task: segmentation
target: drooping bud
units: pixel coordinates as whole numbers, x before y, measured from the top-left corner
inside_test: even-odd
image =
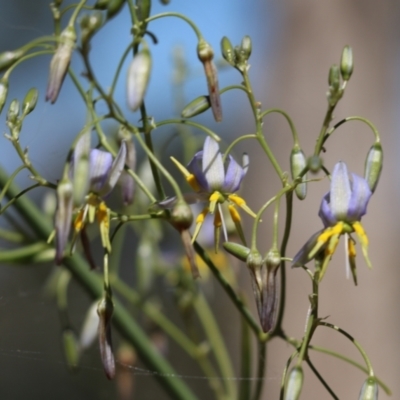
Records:
[[[371,377],[368,377],[364,383],[361,389],[359,397],[359,400],[378,400],[378,383],[377,383],[375,378]]]
[[[46,101],[50,100],[53,105],[57,99],[60,90],[63,82],[68,70],[76,40],[76,34],[75,30],[72,26],[68,26],[61,34],[59,38],[59,44],[53,57],[50,64],[50,69],[49,78],[46,95]]]
[[[300,397],[301,392],[303,383],[303,371],[300,365],[295,367],[290,371],[287,387],[286,389],[285,400],[298,400]]]
[[[135,170],[136,166],[136,151],[132,136],[125,126],[121,125],[118,133],[118,137],[121,141],[125,141],[127,150],[126,155],[125,163],[131,170]],[[120,179],[121,184],[122,188],[122,196],[124,204],[127,205],[132,204],[134,195],[135,183],[134,178],[126,171],[122,171]]]
[[[171,212],[171,218],[170,223],[179,231],[185,230],[190,228],[192,224],[193,220],[193,215],[190,206],[186,203],[182,201],[178,201],[174,207]]]
[[[210,97],[208,96],[199,96],[187,105],[186,105],[181,114],[182,118],[190,118],[194,116],[198,115],[209,109],[211,106]]]
[[[307,165],[307,161],[304,153],[298,145],[295,145],[292,150],[290,158],[290,163],[292,179],[296,179],[306,166]],[[300,183],[296,186],[295,191],[296,195],[300,200],[304,200],[306,196],[307,192],[307,184],[308,183],[304,182],[307,178],[305,174],[300,180],[304,183]]]
[[[17,61],[25,54],[25,50],[21,48],[13,51],[6,51],[2,53],[0,53],[0,72],[2,72],[8,68]]]
[[[67,242],[71,226],[73,203],[73,187],[72,183],[68,177],[64,177],[59,183],[57,189],[57,209],[55,215],[55,226],[56,234],[55,238],[56,242],[56,263],[60,264],[63,257],[63,252]]]
[[[8,80],[4,78],[0,79],[0,114],[5,104],[7,99],[8,89]]]
[[[250,253],[250,249],[249,248],[238,243],[230,242],[224,242],[223,245],[224,249],[229,253],[237,258],[242,261],[246,261]]]
[[[78,365],[79,359],[79,348],[75,334],[71,329],[67,329],[62,333],[63,341],[64,353],[68,367],[71,369],[75,369]]]
[[[99,320],[99,316],[97,312],[98,300],[91,305],[86,314],[80,336],[79,341],[80,346],[82,350],[89,348],[94,341],[98,333]]]
[[[23,101],[22,106],[22,112],[23,116],[25,116],[32,112],[36,106],[38,98],[38,90],[35,88],[31,88],[27,93]]]
[[[129,108],[133,111],[136,111],[142,104],[149,81],[152,63],[150,52],[146,49],[143,49],[142,51],[135,55],[130,65],[128,70],[127,85],[127,100]]]
[[[377,186],[381,172],[383,164],[383,152],[382,147],[380,142],[376,142],[371,147],[368,153],[365,164],[364,177],[367,181],[370,189],[373,193]]]
[[[313,155],[307,159],[307,164],[310,171],[315,174],[318,173],[321,168],[323,164],[321,157],[317,155]]]
[[[90,133],[90,128],[85,128],[85,132],[81,135],[76,145],[74,150],[72,164],[73,162],[73,172],[74,204],[76,206],[80,206],[88,192],[90,181],[90,146],[91,142]]]
[[[197,52],[199,60],[202,62],[204,69],[206,77],[211,106],[214,118],[219,123],[222,119],[222,110],[219,89],[218,81],[217,70],[213,62],[214,53],[212,47],[208,43],[203,40],[200,40],[197,47]]]
[[[353,54],[352,49],[349,45],[345,46],[343,50],[341,59],[340,70],[342,77],[344,81],[348,81],[350,78],[352,74],[354,66],[353,59]]]
[[[243,59],[247,61],[249,58],[251,54],[252,50],[252,42],[250,36],[247,35],[243,37],[240,48],[240,51]]]
[[[101,26],[103,22],[103,16],[101,12],[97,11],[90,14],[86,14],[82,17],[80,21],[81,33],[81,38],[82,46],[87,45],[89,41],[94,34]]]
[[[227,37],[224,36],[221,41],[221,52],[223,57],[227,62],[233,66],[235,66],[235,53],[232,45],[230,41]]]
[[[113,17],[121,10],[123,5],[125,4],[125,0],[109,0],[107,6],[107,19],[111,19]]]
[[[104,370],[108,379],[113,379],[115,375],[115,361],[112,348],[111,329],[111,319],[113,312],[113,304],[111,298],[109,294],[105,294],[105,297],[99,302],[97,310],[99,317],[99,324],[98,329],[99,341],[101,357],[103,365]]]

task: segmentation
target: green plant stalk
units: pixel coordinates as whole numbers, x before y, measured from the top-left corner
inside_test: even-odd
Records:
[[[250,398],[251,386],[250,382],[251,374],[251,349],[250,330],[248,325],[245,319],[241,316],[241,370],[240,375],[242,379],[240,383],[239,394],[239,400],[247,400]]]
[[[332,397],[335,400],[339,400],[339,399],[325,380],[319,372],[315,367],[309,358],[305,361],[321,383],[329,393]]]
[[[167,361],[156,351],[144,332],[131,317],[125,307],[116,299],[114,299],[114,307],[113,321],[114,325],[120,333],[136,350],[139,356],[148,368],[155,373],[155,377],[173,399],[188,400],[195,400],[197,398],[185,383],[180,379],[175,379],[176,373]],[[97,299],[101,297],[103,293],[103,284],[102,279],[91,271],[84,260],[79,255],[75,255],[64,260],[64,265],[92,298]],[[32,228],[37,234],[40,239],[46,240],[53,229],[51,222],[43,216],[39,209],[28,198],[24,197],[18,199],[14,204],[17,210],[22,217]],[[11,184],[7,192],[7,197],[11,198],[15,196],[20,192],[17,185]],[[4,187],[9,178],[3,169],[0,167],[0,188]]]
[[[333,117],[333,112],[335,108],[336,104],[334,106],[330,105],[329,105],[319,134],[316,144],[314,152],[314,155],[317,156],[319,155],[322,149],[323,144],[325,140],[325,136],[327,131],[329,127],[329,125]]]
[[[0,262],[5,263],[16,263],[21,264],[19,263],[27,262],[30,258],[34,256],[39,252],[43,251],[49,248],[49,246],[45,241],[41,241],[14,249],[0,249]]]
[[[207,302],[201,291],[198,291],[194,301],[194,308],[203,327],[215,356],[217,362],[223,378],[226,391],[226,399],[237,399],[237,389],[234,378],[232,379],[235,375],[232,367],[232,363],[227,350],[219,328]]]
[[[264,379],[266,366],[266,360],[267,356],[266,352],[267,348],[267,342],[265,341],[259,341],[258,344],[259,347],[258,362],[257,379],[254,394],[252,398],[254,400],[259,400],[261,397],[264,383]]]

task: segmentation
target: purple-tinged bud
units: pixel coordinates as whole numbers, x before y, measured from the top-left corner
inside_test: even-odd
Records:
[[[224,249],[229,253],[240,260],[246,262],[247,259],[250,253],[250,249],[247,247],[237,243],[231,242],[224,242],[223,245]]]
[[[56,242],[56,263],[60,264],[63,257],[63,252],[67,242],[71,226],[73,203],[73,185],[69,178],[63,178],[59,183],[57,189],[57,209],[55,215],[55,226],[56,234],[55,238]]]
[[[209,96],[199,96],[187,105],[186,105],[181,114],[182,118],[190,118],[194,116],[198,115],[209,109],[211,107],[210,98]]]
[[[53,105],[57,99],[59,93],[63,82],[68,70],[76,40],[76,34],[75,30],[72,26],[68,26],[61,34],[59,38],[59,44],[53,57],[50,64],[50,69],[49,78],[46,95],[46,101],[50,100]]]
[[[292,179],[296,179],[306,166],[307,162],[305,155],[298,145],[295,145],[291,153],[290,159],[290,163]],[[306,180],[306,176],[304,174],[300,181],[304,183],[301,183],[298,184],[295,189],[296,196],[301,200],[305,199],[307,192],[307,183],[303,182]]]
[[[7,99],[8,89],[8,80],[4,78],[0,79],[0,114],[5,104]]]
[[[232,45],[230,41],[227,37],[224,36],[221,41],[221,52],[223,57],[227,62],[233,66],[235,66],[235,53]]]
[[[303,384],[303,371],[301,367],[302,366],[296,366],[290,372],[287,386],[285,396],[285,400],[298,400],[300,397],[301,392]]]
[[[365,164],[364,177],[367,181],[370,189],[373,193],[377,186],[381,172],[383,164],[383,151],[380,142],[376,142],[371,147],[368,153]]]
[[[212,110],[214,118],[219,123],[222,119],[222,110],[219,89],[217,70],[213,62],[214,53],[211,46],[206,42],[204,40],[200,40],[197,47],[197,52],[199,60],[203,63],[205,73],[208,87],[208,91]]]
[[[78,206],[82,205],[84,198],[87,194],[89,189],[90,181],[90,144],[91,146],[90,128],[87,128],[83,134],[80,137],[76,145],[74,150],[72,164],[73,162],[73,188],[74,205]]]
[[[35,88],[31,88],[27,93],[23,101],[22,106],[22,111],[23,117],[24,117],[34,110],[36,106],[38,98],[38,90]]]
[[[123,5],[125,4],[125,0],[109,0],[108,4],[107,5],[107,19],[111,19],[113,17],[121,10]]]
[[[99,320],[99,316],[97,312],[98,300],[91,305],[86,314],[80,336],[79,342],[81,350],[84,350],[90,347],[96,338],[98,333]]]
[[[25,52],[26,51],[21,48],[13,51],[6,51],[2,53],[0,53],[0,72],[2,72],[8,68],[21,58],[25,53]]]
[[[128,130],[122,124],[118,133],[118,138],[126,143],[126,156],[125,163],[133,172],[136,168],[136,149],[133,141],[132,136]],[[133,177],[126,171],[122,171],[120,179],[121,184],[122,188],[122,196],[124,204],[128,205],[132,204],[134,195],[135,186],[135,182]]]
[[[73,370],[78,366],[79,358],[79,346],[76,337],[74,333],[71,329],[67,329],[62,333],[63,341],[64,353],[68,367]]]
[[[378,400],[378,383],[377,383],[375,378],[373,377],[368,377],[364,383],[361,389],[359,397],[359,400]]]
[[[106,297],[99,302],[97,310],[99,317],[98,333],[99,337],[99,343],[102,362],[104,370],[108,379],[113,379],[115,375],[115,361],[112,348],[111,329],[111,320],[113,312],[113,304],[111,298],[106,293]]]
[[[352,74],[354,66],[352,49],[349,45],[345,46],[343,50],[341,59],[340,70],[342,77],[344,81],[348,81],[350,78]]]
[[[247,35],[243,37],[240,48],[240,52],[242,56],[243,59],[247,61],[249,58],[251,54],[252,50],[252,42],[250,36]]]
[[[143,49],[142,51],[135,55],[130,65],[128,70],[127,85],[127,100],[129,108],[133,111],[136,111],[141,105],[143,101],[148,84],[151,72],[152,62],[150,53],[147,49]]]

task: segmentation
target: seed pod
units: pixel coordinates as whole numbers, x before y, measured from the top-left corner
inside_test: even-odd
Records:
[[[376,142],[371,147],[368,153],[365,164],[365,168],[364,177],[367,181],[370,188],[373,193],[377,186],[382,168],[383,164],[383,151],[380,142]]]
[[[221,52],[223,57],[227,62],[233,66],[235,65],[235,55],[233,47],[230,41],[227,37],[224,36],[221,41]]]
[[[301,367],[302,366],[296,366],[290,371],[287,387],[286,389],[285,400],[298,400],[300,397],[301,392],[303,383],[303,371]]]
[[[229,253],[237,258],[242,261],[246,261],[250,253],[250,249],[240,244],[232,242],[224,242],[223,245],[224,249]]]
[[[368,377],[364,383],[361,389],[359,397],[359,400],[378,400],[378,385],[374,377]]]
[[[7,99],[8,89],[8,80],[3,78],[1,79],[0,80],[0,114],[5,104]]]
[[[199,96],[187,105],[186,105],[181,114],[182,118],[190,118],[194,116],[198,115],[209,109],[211,106],[210,100],[209,96]]]
[[[133,111],[136,111],[141,105],[143,101],[148,84],[150,76],[152,62],[150,53],[147,49],[143,49],[142,51],[135,55],[130,65],[128,70],[127,87],[127,100],[129,108]]]
[[[354,66],[352,49],[349,45],[345,46],[343,50],[341,59],[340,70],[342,77],[344,81],[348,81],[350,78],[352,74]]]
[[[6,51],[2,53],[0,53],[0,72],[2,72],[8,68],[18,60],[25,54],[25,50],[21,49],[16,49],[18,50],[10,51]]]
[[[185,230],[189,229],[192,224],[193,220],[193,215],[190,207],[186,202],[179,201],[172,210],[171,214],[171,218],[170,223],[179,231]]]
[[[23,101],[22,106],[22,112],[23,116],[25,116],[32,112],[36,106],[38,98],[38,90],[35,88],[31,88],[27,93]]]
[[[298,145],[295,145],[291,153],[290,159],[290,163],[292,179],[296,179],[306,166],[307,162],[305,155]],[[306,196],[307,192],[307,183],[303,181],[307,180],[306,175],[303,175],[301,179],[304,183],[300,183],[296,186],[295,191],[296,195],[300,200],[304,200]]]
[[[243,37],[240,48],[240,52],[241,52],[243,59],[248,60],[251,54],[252,50],[252,42],[250,36],[247,35]]]

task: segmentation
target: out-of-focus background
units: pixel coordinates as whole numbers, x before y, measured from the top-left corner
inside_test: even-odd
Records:
[[[178,11],[194,19],[218,55],[220,38],[227,35],[235,45],[248,33],[253,40],[251,76],[257,97],[265,108],[278,107],[288,112],[295,122],[305,154],[311,153],[325,113],[328,70],[332,63],[338,63],[343,46],[349,43],[354,51],[355,69],[344,96],[335,113],[335,122],[351,114],[369,118],[379,128],[385,153],[384,167],[380,182],[363,222],[370,239],[370,257],[375,268],[369,272],[361,255],[357,256],[359,283],[357,288],[345,277],[344,252],[340,246],[321,286],[320,314],[358,338],[370,357],[377,375],[387,383],[397,399],[400,388],[398,377],[400,369],[399,345],[398,284],[400,273],[397,263],[397,247],[400,237],[398,210],[400,181],[397,176],[399,143],[398,134],[400,91],[398,76],[399,64],[399,6],[397,1],[352,0],[252,1],[227,0],[194,2],[174,0],[166,7],[153,0],[153,12]],[[43,298],[41,288],[47,274],[48,268],[19,268],[4,266],[0,270],[0,395],[5,399],[45,398],[108,399],[116,397],[116,385],[105,380],[96,349],[83,360],[81,370],[72,375],[68,372],[62,353],[57,313],[54,304]],[[35,111],[26,121],[20,140],[28,148],[35,166],[49,179],[57,180],[70,142],[86,121],[84,108],[67,77],[56,105],[40,102]],[[154,68],[147,98],[148,111],[159,120],[176,114],[171,78],[173,71],[172,50],[177,44],[184,52],[194,76],[184,89],[188,101],[205,92],[205,80],[195,52],[195,36],[181,20],[166,19],[151,24],[151,30],[159,39],[159,45],[153,46]],[[47,0],[0,0],[0,52],[18,47],[35,37],[52,33],[52,23]],[[339,129],[329,141],[324,159],[329,170],[339,160],[344,160],[353,172],[362,174],[366,153],[374,140],[370,130],[360,122],[350,122]],[[120,55],[129,41],[129,18],[125,9],[94,41],[92,59],[99,79],[107,85]],[[287,255],[293,256],[311,234],[322,227],[317,214],[321,197],[330,187],[327,180],[310,186],[306,201],[295,203],[293,231]],[[255,210],[278,190],[278,182],[267,160],[253,144],[247,142],[241,147],[253,156],[243,192]],[[197,119],[208,124],[227,141],[253,130],[250,111],[242,94],[231,92],[223,95],[224,121],[217,125],[208,114]],[[365,375],[341,361],[311,352],[314,363],[341,399],[356,399]],[[288,270],[288,296],[285,329],[288,334],[300,338],[303,332],[311,287],[303,271]],[[9,97],[22,99],[29,87],[36,86],[44,99],[50,56],[24,63],[11,77]],[[268,348],[268,367],[264,395],[264,399],[277,399],[283,367],[292,349],[275,339]],[[264,125],[265,135],[285,168],[289,169],[290,131],[281,116],[269,116]],[[355,348],[341,336],[324,328],[319,328],[312,343],[334,349],[363,363]],[[151,374],[133,370],[137,399],[163,398]],[[303,399],[328,399],[329,395],[306,367]],[[10,171],[19,165],[8,142],[3,139],[0,149],[0,163]],[[271,226],[266,213],[259,238],[259,250],[266,251],[271,244]],[[72,307],[77,325],[83,320],[80,288],[71,288]],[[233,353],[239,329],[236,319],[232,317],[224,331]],[[220,87],[240,82],[236,71],[227,68],[220,71]],[[176,368],[193,388],[200,388],[205,385],[178,362]],[[229,305],[223,292],[214,301],[219,309]],[[124,104],[125,91],[122,78],[116,93]],[[80,59],[74,55],[73,65],[79,73]],[[249,290],[247,272],[243,268],[243,279]],[[0,123],[6,132],[4,110]]]

